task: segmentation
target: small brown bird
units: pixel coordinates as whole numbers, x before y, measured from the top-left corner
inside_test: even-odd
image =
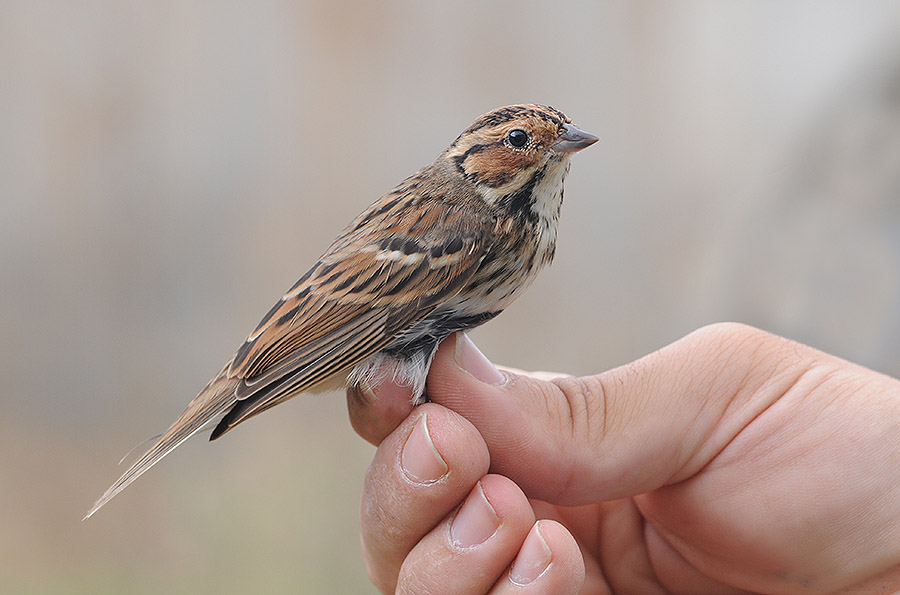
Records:
[[[167,430],[93,505],[86,519],[186,439],[212,421],[219,419],[209,439],[216,439],[240,423],[304,391],[326,390],[387,377],[411,386],[417,402],[423,398],[426,376],[438,344],[452,333],[473,328],[500,314],[554,257],[564,180],[572,154],[598,141],[597,137],[577,129],[561,111],[543,105],[512,105],[483,114],[431,163],[403,182],[360,214],[336,239],[316,263],[277,302],[232,357]]]

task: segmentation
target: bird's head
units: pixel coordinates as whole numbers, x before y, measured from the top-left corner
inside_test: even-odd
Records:
[[[568,166],[569,158],[573,153],[594,143],[599,138],[576,128],[568,117],[557,109],[547,106],[530,104],[501,107],[481,116],[454,141],[444,154],[467,180],[474,183],[484,197],[491,202],[520,193],[529,186],[534,187],[544,176],[559,177],[560,182]]]

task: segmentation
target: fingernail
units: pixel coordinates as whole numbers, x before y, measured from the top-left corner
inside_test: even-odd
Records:
[[[552,552],[540,532],[540,521],[537,521],[527,536],[510,571],[510,579],[514,584],[524,585],[534,581],[545,571],[552,561]]]
[[[401,466],[404,472],[411,481],[421,484],[428,484],[436,482],[446,475],[449,469],[446,463],[441,456],[431,440],[427,424],[427,414],[423,414],[414,426],[403,448],[401,456]]]
[[[372,387],[368,381],[364,380],[352,386],[351,385],[351,390],[355,392],[358,397],[364,402],[369,403],[375,401],[377,397]]]
[[[452,521],[450,528],[451,539],[454,545],[460,548],[467,548],[475,546],[484,542],[496,532],[500,525],[500,519],[484,494],[480,480],[475,488]]]
[[[482,353],[465,333],[459,332],[456,338],[455,358],[458,364],[465,370],[477,379],[487,384],[496,385],[502,384],[506,379],[503,375]]]

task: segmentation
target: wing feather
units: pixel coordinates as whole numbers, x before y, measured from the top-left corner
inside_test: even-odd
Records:
[[[91,516],[110,500],[179,445],[222,414],[235,403],[234,393],[238,380],[228,376],[227,371],[231,364],[230,360],[225,366],[191,402],[185,410],[159,439],[116,480],[110,487],[96,502],[86,515],[85,519]]]
[[[345,373],[357,363],[385,346],[390,339],[376,329],[370,329],[367,334],[357,336],[352,343],[334,345],[305,368],[296,369],[281,377],[277,381],[251,393],[251,397],[239,400],[234,406],[222,419],[212,434],[211,439],[215,439],[244,421],[338,374]],[[247,385],[241,384],[239,389]]]

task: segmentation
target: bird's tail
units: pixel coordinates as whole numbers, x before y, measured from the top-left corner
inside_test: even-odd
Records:
[[[159,439],[115,481],[86,514],[83,520],[91,516],[120,492],[174,449],[210,422],[217,418],[236,402],[235,389],[239,380],[228,376],[227,372],[231,365],[230,360],[218,375],[193,399],[185,410]]]

